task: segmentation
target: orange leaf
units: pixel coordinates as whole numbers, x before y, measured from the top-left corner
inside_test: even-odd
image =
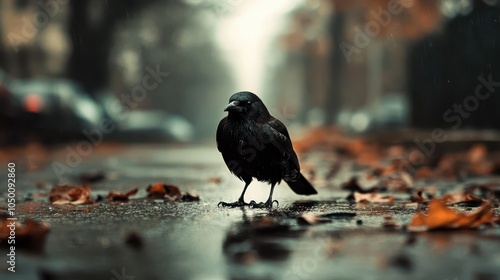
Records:
[[[86,186],[79,187],[77,186],[69,186],[65,185],[63,186],[57,186],[53,187],[50,193],[50,200],[51,204],[71,204],[75,205],[80,204],[86,204],[91,203],[90,199],[90,188]]]
[[[448,207],[441,200],[435,199],[430,202],[429,206],[428,215],[425,215],[421,212],[416,213],[408,226],[410,231],[417,231],[439,229],[475,228],[485,225],[494,223],[493,207],[489,203],[485,203],[477,210],[471,213],[460,213]]]
[[[128,201],[130,196],[131,196],[135,195],[138,191],[138,188],[134,188],[126,193],[120,193],[110,192],[106,198],[110,199],[114,201]]]
[[[165,196],[174,197],[180,197],[182,194],[178,187],[171,185],[167,185],[162,183],[158,183],[154,185],[147,188],[148,194],[149,197],[154,198],[165,198]]]

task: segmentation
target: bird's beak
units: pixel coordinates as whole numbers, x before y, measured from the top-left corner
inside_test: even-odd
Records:
[[[229,103],[224,110],[229,112],[234,111],[240,112],[244,109],[240,106],[240,102],[238,101],[233,101]]]

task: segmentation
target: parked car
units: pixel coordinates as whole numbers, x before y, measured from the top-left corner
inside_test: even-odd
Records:
[[[398,129],[408,124],[408,103],[406,98],[403,94],[395,93],[393,94],[388,94],[382,97],[377,102],[365,106],[353,112],[345,110],[339,114],[339,124],[356,132],[363,132],[376,129],[387,130]]]
[[[163,110],[141,109],[133,109],[128,108],[118,100],[112,92],[108,91],[103,91],[96,94],[98,102],[104,110],[106,117],[112,120],[117,128],[107,137],[115,140],[129,142],[167,142],[171,141],[178,142],[184,142],[192,140],[194,135],[195,130],[192,124],[188,120],[181,116],[169,113]],[[117,110],[116,107],[121,107],[123,111]]]
[[[23,144],[31,139],[35,139],[44,142],[60,142],[82,138],[82,129],[89,130],[98,127],[100,121],[104,116],[103,108],[76,84],[68,80],[62,79],[15,79],[0,70],[0,127],[3,137],[0,141],[3,144]]]
[[[164,142],[173,141],[181,142],[193,140],[194,130],[192,124],[185,119],[179,116],[166,113],[167,112],[156,110],[135,110],[128,113],[127,117],[120,122],[119,123],[117,134],[118,139],[122,141],[135,142]]]
[[[106,119],[115,124],[115,129],[106,135],[106,139],[110,139],[131,142],[148,142],[187,141],[191,140],[194,133],[193,125],[182,117],[158,110],[127,110],[125,117],[112,109],[120,101],[109,91],[98,92],[95,99],[88,94],[76,83],[63,79],[14,79],[0,70],[0,144],[23,144],[33,139],[47,143],[57,143],[75,140],[86,139],[83,130],[89,131],[100,128],[102,121]]]
[[[83,129],[90,129],[98,127],[99,122],[103,117],[103,112],[99,105],[86,93],[77,85],[67,80],[53,79],[34,79],[30,80],[16,80],[9,85],[11,90],[21,102],[22,110],[30,122],[28,125],[36,134],[44,140],[53,141],[76,139],[80,137]]]

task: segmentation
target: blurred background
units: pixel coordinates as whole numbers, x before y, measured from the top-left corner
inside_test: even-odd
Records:
[[[500,129],[500,96],[500,4],[495,0],[226,0],[102,0],[75,1],[61,0],[3,0],[0,5],[0,145],[21,145],[35,141],[48,144],[86,139],[90,141],[113,140],[137,142],[192,142],[213,140],[218,121],[224,116],[223,109],[232,93],[246,89],[260,95],[272,113],[290,127],[336,126],[355,132],[410,129]]]

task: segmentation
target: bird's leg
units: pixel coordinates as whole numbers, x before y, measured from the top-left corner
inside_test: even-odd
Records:
[[[268,199],[265,203],[261,203],[263,202],[257,204],[255,201],[251,201],[250,204],[251,207],[256,208],[272,208],[273,205],[275,201],[278,207],[279,203],[277,200],[274,200],[273,202],[272,197],[275,185],[277,184],[273,183],[271,186],[270,194],[269,195]]]
[[[219,202],[218,206],[229,207],[237,207],[249,205],[249,204],[244,202],[244,195],[250,183],[251,182],[246,182],[242,193],[237,201],[232,203],[222,202],[224,201]]]

